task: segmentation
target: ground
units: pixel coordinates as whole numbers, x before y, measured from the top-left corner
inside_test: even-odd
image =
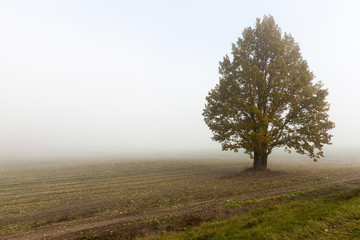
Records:
[[[254,172],[247,169],[252,165],[250,160],[229,157],[199,158],[130,160],[66,161],[16,163],[0,163],[0,239],[134,239],[138,237],[144,238],[165,232],[176,231],[208,221],[227,218],[250,210],[263,201],[279,199],[283,197],[298,197],[304,194],[318,193],[344,188],[358,187],[360,182],[360,162],[357,157],[352,159],[328,158],[315,163],[308,159],[296,159],[290,156],[276,159],[269,158],[269,170],[264,172]],[[238,208],[232,206],[243,202],[254,203],[246,207]]]

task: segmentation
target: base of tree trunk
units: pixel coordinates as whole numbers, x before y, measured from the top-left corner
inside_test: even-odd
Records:
[[[254,152],[254,162],[253,164],[254,170],[258,171],[262,171],[267,169],[267,159],[268,155],[264,153],[262,153]]]

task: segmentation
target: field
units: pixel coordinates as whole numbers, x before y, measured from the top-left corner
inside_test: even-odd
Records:
[[[360,188],[348,190],[329,191],[310,195],[295,199],[290,198],[279,202],[268,199],[264,205],[253,210],[235,217],[225,220],[220,220],[202,224],[198,226],[174,233],[164,233],[160,236],[153,239],[190,240],[200,239],[219,240],[235,239],[240,240],[261,240],[265,239],[276,240],[301,240],[305,239],[310,240],[349,240],[360,239]],[[243,206],[250,203],[244,203]]]
[[[139,160],[75,161],[19,163],[0,163],[0,239],[126,239],[145,238],[184,230],[204,222],[226,219],[232,216],[241,215],[261,206],[265,203],[271,201],[281,202],[285,199],[296,199],[310,195],[320,195],[345,189],[360,188],[360,161],[356,159],[344,161],[340,159],[327,159],[315,164],[310,160],[286,158],[278,160],[269,159],[269,172],[254,172],[246,169],[252,165],[250,160],[219,157],[215,158]]]

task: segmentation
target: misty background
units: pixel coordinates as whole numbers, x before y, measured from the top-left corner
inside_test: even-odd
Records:
[[[126,1],[35,1],[1,0],[0,8],[0,160],[21,159],[45,159],[87,157],[113,157],[136,154],[194,153],[220,153],[221,145],[211,140],[212,134],[204,122],[201,114],[207,93],[218,81],[218,62],[231,51],[231,43],[236,41],[245,27],[254,26],[256,19],[271,14],[283,32],[291,33],[300,46],[303,58],[308,61],[310,69],[329,91],[328,101],[331,105],[330,120],[335,122],[333,145],[325,147],[325,154],[359,155],[360,115],[359,111],[360,95],[359,63],[360,49],[360,1],[210,1],[148,1],[144,0]]]

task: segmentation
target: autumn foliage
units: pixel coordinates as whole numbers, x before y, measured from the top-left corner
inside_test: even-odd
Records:
[[[220,77],[219,83],[211,90],[206,98],[206,104],[203,112],[204,120],[213,133],[213,140],[220,142],[223,150],[232,150],[236,152],[241,148],[254,159],[254,169],[259,170],[267,168],[267,158],[274,148],[283,147],[288,151],[292,149],[301,154],[306,154],[310,157],[315,159],[323,156],[323,144],[330,144],[332,135],[328,132],[336,125],[328,119],[329,104],[326,100],[328,92],[320,82],[313,83],[314,75],[309,69],[307,62],[302,58],[299,46],[290,34],[282,34],[281,29],[276,25],[273,16],[264,16],[264,19],[257,19],[255,28],[249,27],[244,30],[242,35],[232,47],[232,58],[226,55],[220,63],[219,69]]]

